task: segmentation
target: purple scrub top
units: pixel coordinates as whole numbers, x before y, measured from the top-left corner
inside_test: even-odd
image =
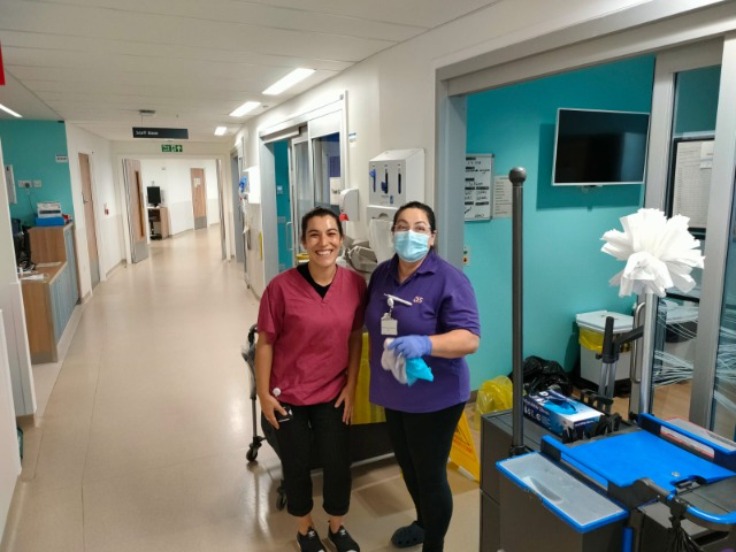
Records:
[[[465,329],[480,337],[480,326],[476,298],[469,280],[460,270],[441,258],[432,249],[416,272],[402,284],[398,283],[398,259],[396,255],[391,259],[380,264],[372,274],[369,285],[365,323],[370,339],[370,399],[373,403],[395,410],[414,413],[433,412],[467,401],[470,395],[469,371],[465,358],[447,359],[430,356],[423,357],[435,376],[433,382],[418,380],[412,387],[399,383],[390,372],[381,367],[384,337],[381,333],[381,318],[388,310],[386,293],[410,302],[412,307],[396,302],[391,316],[398,321],[398,335],[429,335],[440,334],[457,329]]]

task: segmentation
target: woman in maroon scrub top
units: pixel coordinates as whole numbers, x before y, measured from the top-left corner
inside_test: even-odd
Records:
[[[349,508],[351,485],[350,460],[348,439],[361,353],[366,284],[360,275],[335,264],[343,242],[342,226],[336,214],[326,209],[318,208],[306,213],[301,222],[301,241],[308,253],[308,262],[278,275],[268,285],[261,300],[258,321],[259,336],[255,356],[257,391],[263,415],[275,428],[284,475],[288,511],[297,521],[297,542],[302,552],[319,552],[324,550],[311,515],[313,506],[310,458],[316,453],[323,469],[323,508],[329,516],[328,537],[338,552],[359,552],[359,547],[342,525]]]
[[[401,207],[395,215],[392,230],[396,256],[376,267],[369,284],[365,323],[370,335],[371,402],[385,407],[390,438],[408,490],[415,505],[417,519],[411,524],[396,530],[390,540],[396,547],[408,547],[423,543],[422,552],[442,552],[452,513],[452,496],[447,479],[446,467],[456,427],[470,394],[469,371],[464,356],[475,352],[479,346],[480,327],[475,294],[468,279],[461,271],[439,257],[433,249],[436,236],[435,216],[431,208],[419,202],[411,202]],[[393,340],[386,346],[401,359],[423,359],[432,371],[433,381],[419,379],[411,385],[401,382],[392,371],[381,366],[384,344],[389,337]]]

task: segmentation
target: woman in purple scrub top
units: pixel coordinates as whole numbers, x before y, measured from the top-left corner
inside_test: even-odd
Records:
[[[400,548],[423,544],[422,552],[442,551],[453,508],[446,468],[455,429],[470,395],[469,371],[464,356],[476,351],[479,345],[480,327],[475,295],[469,280],[461,271],[438,256],[433,247],[436,239],[435,217],[432,208],[418,201],[401,206],[394,217],[392,228],[395,256],[377,267],[370,280],[365,321],[370,337],[371,401],[385,408],[390,438],[408,490],[416,508],[416,521],[394,532],[390,542]],[[410,365],[422,361],[431,369],[433,380],[419,379],[409,385],[406,376]],[[406,373],[386,365],[386,356],[405,363]]]

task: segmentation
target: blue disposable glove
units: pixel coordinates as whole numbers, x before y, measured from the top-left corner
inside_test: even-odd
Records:
[[[434,378],[430,368],[423,359],[419,358],[406,359],[406,374],[407,384],[410,386],[415,383],[418,378],[432,382]]]
[[[408,359],[419,358],[431,354],[432,348],[432,343],[428,336],[424,335],[409,335],[396,338],[388,345],[388,349],[392,350]]]

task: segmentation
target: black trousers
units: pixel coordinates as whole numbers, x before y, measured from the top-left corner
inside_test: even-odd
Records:
[[[447,477],[447,463],[452,444],[453,436],[463,411],[465,403],[460,404],[438,411],[426,413],[409,413],[386,409],[387,426],[397,460],[401,468],[406,485],[416,508],[418,524],[424,528],[425,534],[422,552],[442,552],[444,544],[444,538],[449,526],[453,508],[453,500]]]
[[[350,501],[351,481],[349,441],[349,426],[342,421],[344,407],[336,408],[332,402],[306,406],[289,406],[293,412],[292,420],[281,422],[276,434],[284,477],[284,483],[287,501],[287,510],[291,515],[300,517],[309,514],[313,508],[311,469],[315,464],[323,469],[323,509],[331,516],[342,516],[348,512]]]

